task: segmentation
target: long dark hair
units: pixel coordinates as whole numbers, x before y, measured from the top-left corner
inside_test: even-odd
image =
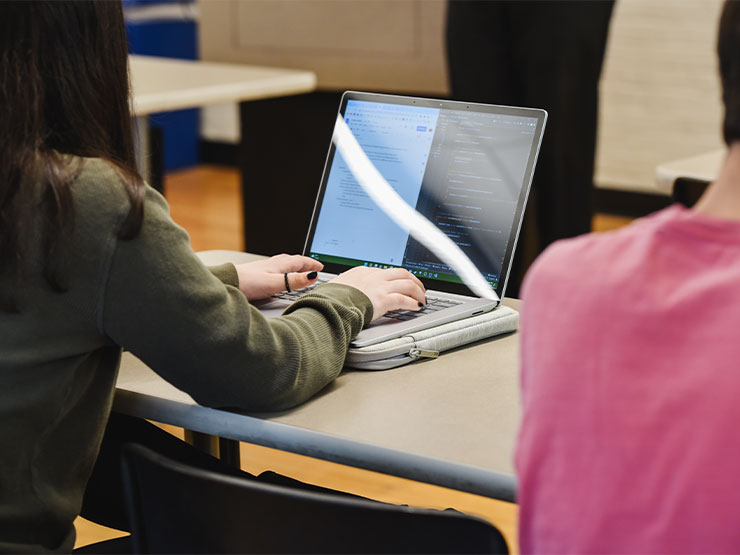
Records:
[[[35,1],[0,1],[0,272],[11,267],[19,270],[23,256],[23,222],[30,210],[43,212],[43,228],[26,231],[42,234],[45,279],[54,290],[63,290],[61,271],[65,257],[64,248],[75,222],[71,189],[79,168],[79,157],[105,158],[119,169],[125,180],[130,200],[130,212],[119,236],[124,239],[132,238],[140,231],[143,215],[144,184],[136,169],[129,106],[128,50],[121,1],[68,0],[64,1]],[[45,185],[39,198],[37,187],[29,186],[40,179]]]
[[[719,26],[717,48],[722,89],[723,102],[725,107],[725,114],[723,124],[723,134],[725,142],[729,146],[734,142],[740,140],[740,2],[734,1],[726,1],[723,7]]]

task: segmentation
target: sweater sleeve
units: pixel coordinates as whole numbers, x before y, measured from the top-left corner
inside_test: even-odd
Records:
[[[208,270],[218,279],[223,283],[229,285],[236,287],[239,285],[238,276],[235,266],[230,263],[226,263],[220,265],[208,267]]]
[[[246,410],[277,410],[291,407],[308,399],[335,378],[341,370],[349,343],[372,315],[372,304],[362,292],[344,285],[326,284],[291,306],[282,317],[268,320],[232,284],[237,277],[234,267],[208,271],[191,249],[187,234],[169,219],[167,203],[156,192],[148,190],[141,233],[131,241],[115,241],[101,307],[103,332],[115,342],[136,355],[169,382],[186,392],[202,405],[240,408]]]

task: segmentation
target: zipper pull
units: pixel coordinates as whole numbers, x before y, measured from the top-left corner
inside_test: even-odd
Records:
[[[436,350],[420,349],[415,347],[409,351],[409,356],[414,359],[423,358],[438,358],[440,352]]]

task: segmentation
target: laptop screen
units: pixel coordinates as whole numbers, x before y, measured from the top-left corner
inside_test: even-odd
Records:
[[[345,93],[340,110],[343,118],[372,163],[401,197],[460,246],[501,297],[519,229],[546,115],[542,110],[515,108],[364,93]],[[337,272],[357,265],[405,268],[421,278],[429,288],[468,293],[454,271],[398,226],[368,197],[333,145],[330,150],[304,254],[324,262],[327,270]]]

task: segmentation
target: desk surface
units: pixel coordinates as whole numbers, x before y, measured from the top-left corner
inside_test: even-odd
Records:
[[[723,162],[726,155],[726,149],[720,149],[718,150],[687,158],[676,160],[662,164],[656,168],[656,182],[657,186],[662,193],[670,195],[672,194],[675,181],[680,178],[710,182],[714,180]]]
[[[297,408],[282,412],[244,415],[199,406],[186,394],[171,386],[130,354],[125,353],[118,382],[114,410],[219,436],[258,444],[367,469],[510,501],[514,500],[513,452],[520,416],[518,372],[519,364],[519,337],[514,333],[442,354],[438,359],[414,363],[393,370],[370,372],[346,370],[317,396]],[[253,255],[223,251],[210,251],[201,255],[206,263],[250,260]],[[507,299],[506,304],[518,308],[518,301]]]
[[[137,117],[156,112],[198,107],[208,104],[261,99],[310,92],[316,88],[316,75],[311,71],[243,65],[228,64],[131,55],[130,62],[133,104],[133,112]]]

